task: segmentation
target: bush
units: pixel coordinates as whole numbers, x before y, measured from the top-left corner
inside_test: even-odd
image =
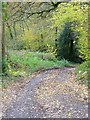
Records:
[[[76,62],[78,59],[76,58],[79,58],[79,54],[77,53],[79,53],[77,49],[77,33],[72,30],[72,26],[73,22],[66,22],[64,26],[64,28],[60,34],[60,36],[58,40],[58,44],[57,57],[60,59],[65,58],[63,59],[67,59],[67,60]]]

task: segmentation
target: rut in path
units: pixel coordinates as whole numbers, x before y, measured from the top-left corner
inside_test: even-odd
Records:
[[[87,118],[88,116],[88,102],[86,98],[88,97],[88,92],[86,87],[84,86],[79,85],[75,80],[75,76],[74,72],[75,68],[63,68],[61,69],[54,69],[45,71],[37,75],[27,84],[24,87],[17,96],[16,100],[12,102],[4,113],[3,117],[6,118]]]

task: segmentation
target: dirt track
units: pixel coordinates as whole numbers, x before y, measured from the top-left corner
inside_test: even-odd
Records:
[[[49,70],[42,72],[37,75],[24,86],[20,91],[14,100],[10,104],[7,109],[3,114],[4,118],[87,118],[88,116],[88,102],[87,104],[88,92],[86,87],[84,86],[79,85],[75,80],[75,76],[74,72],[75,68],[64,68],[60,69],[55,69]]]

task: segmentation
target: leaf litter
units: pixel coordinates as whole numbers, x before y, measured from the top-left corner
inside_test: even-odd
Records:
[[[14,117],[20,116],[19,115],[19,113],[19,112],[15,114],[12,111],[15,110],[19,109],[21,117],[36,117],[41,118],[39,117],[56,118],[78,118],[83,118],[88,117],[88,89],[85,85],[81,85],[76,81],[75,80],[75,74],[74,72],[75,68],[64,68],[60,69],[54,69],[47,71],[44,72],[37,75],[25,86],[21,90],[17,97],[18,99],[19,100],[15,99],[12,105],[12,106],[16,106],[11,109],[12,108],[8,107],[8,111],[7,113],[7,109],[5,114],[10,117],[11,111],[14,115]],[[20,109],[23,103],[24,105],[23,110],[20,111]],[[20,102],[20,106],[18,106],[18,102]],[[30,89],[31,87],[32,89],[32,90]],[[24,111],[26,110],[27,112]],[[36,84],[35,82],[36,80]],[[13,93],[12,91],[11,93]],[[25,102],[24,100],[25,98]],[[31,86],[32,85],[34,86]],[[28,101],[30,102],[27,102]]]

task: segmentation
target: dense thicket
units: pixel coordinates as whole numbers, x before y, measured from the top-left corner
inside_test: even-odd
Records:
[[[58,40],[57,55],[58,58],[62,59],[66,59],[70,61],[76,62],[80,62],[79,53],[78,49],[77,48],[77,43],[79,34],[75,32],[72,28],[73,24],[73,22],[66,22],[63,29],[60,34],[60,38],[59,36]]]

